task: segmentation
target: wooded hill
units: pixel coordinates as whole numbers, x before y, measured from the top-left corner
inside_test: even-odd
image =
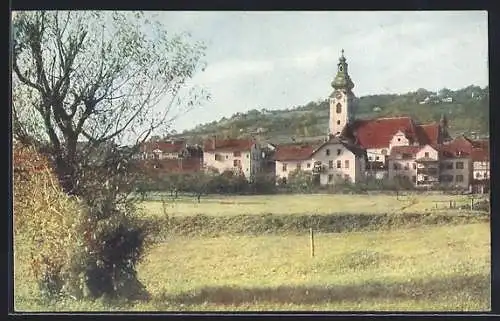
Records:
[[[449,121],[449,129],[452,136],[463,134],[473,137],[489,137],[489,89],[472,85],[465,88],[454,91],[445,88],[437,92],[422,89],[404,94],[386,94],[365,96],[358,98],[358,107],[354,114],[357,119],[366,119],[382,117],[409,116],[422,123],[435,121],[439,121],[442,114],[446,114]],[[192,129],[172,136],[185,138],[192,142],[198,142],[209,136],[240,138],[252,136],[257,136],[261,139],[277,143],[288,142],[293,140],[304,141],[317,139],[327,134],[328,126],[329,109],[327,100],[312,101],[305,105],[292,107],[284,110],[254,109],[244,113],[239,112],[234,114],[229,118],[224,117],[218,121],[198,125]]]

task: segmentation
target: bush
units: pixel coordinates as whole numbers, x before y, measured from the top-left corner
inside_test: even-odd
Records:
[[[96,298],[103,296],[131,299],[145,298],[147,294],[137,278],[135,268],[152,238],[155,223],[138,218],[133,204],[127,197],[127,192],[122,185],[130,176],[126,166],[110,166],[115,164],[107,164],[87,170],[81,177],[82,182],[81,198],[69,197],[62,191],[47,159],[39,154],[32,147],[17,147],[14,152],[14,212],[15,250],[22,247],[26,248],[30,256],[30,270],[44,297],[53,298],[63,295],[68,295],[77,298],[87,297]],[[120,168],[119,173],[112,168]]]
[[[29,258],[29,270],[34,281],[38,283],[41,291],[44,296],[52,297],[59,294],[64,284],[68,279],[68,274],[74,262],[75,255],[83,245],[84,241],[78,227],[83,223],[84,212],[77,199],[68,197],[61,189],[47,159],[36,152],[34,148],[19,145],[14,148],[13,207],[14,229],[14,251],[25,249]]]

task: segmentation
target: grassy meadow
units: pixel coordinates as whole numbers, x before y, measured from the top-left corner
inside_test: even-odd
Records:
[[[191,216],[200,214],[212,216],[252,215],[267,214],[279,215],[300,214],[368,213],[373,214],[386,213],[445,212],[449,212],[449,201],[454,201],[457,207],[462,206],[466,208],[470,206],[469,196],[459,195],[426,194],[416,195],[409,194],[396,197],[396,195],[371,195],[313,194],[241,196],[208,196],[202,197],[200,203],[193,197],[182,196],[176,199],[167,194],[152,196],[153,200],[148,200],[142,203],[141,207],[146,215],[161,216],[165,214],[176,216]],[[468,212],[468,209],[464,209],[463,212]]]
[[[311,258],[309,233],[282,233],[251,235],[220,234],[213,236],[196,236],[169,235],[151,249],[138,267],[139,277],[151,295],[150,300],[142,302],[75,301],[71,300],[49,303],[39,300],[35,283],[31,282],[23,260],[26,256],[20,245],[15,252],[15,310],[26,311],[279,311],[355,311],[359,310],[412,311],[487,311],[490,307],[490,231],[488,221],[464,224],[441,224],[394,228],[396,229],[334,233],[314,233],[315,255]],[[281,217],[285,214],[386,213],[403,213],[412,206],[411,212],[445,211],[450,199],[456,201],[457,206],[469,204],[468,196],[422,195],[397,197],[386,195],[276,195],[261,196],[206,197],[198,204],[194,198],[182,198],[175,201],[166,214],[190,217],[197,214],[219,217],[246,214],[275,214]],[[148,201],[143,204],[144,214],[157,217],[165,214],[163,201]],[[443,204],[443,208],[436,209],[435,204]]]

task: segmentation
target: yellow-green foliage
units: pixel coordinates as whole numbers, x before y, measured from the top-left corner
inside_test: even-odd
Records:
[[[69,197],[62,191],[47,159],[36,152],[33,147],[21,146],[16,146],[14,150],[14,175],[13,188],[14,192],[13,203],[14,233],[15,273],[24,268],[23,264],[28,264],[29,277],[38,282],[49,279],[53,282],[61,282],[64,273],[70,268],[71,262],[77,249],[81,244],[81,235],[79,231],[82,216],[78,201]]]

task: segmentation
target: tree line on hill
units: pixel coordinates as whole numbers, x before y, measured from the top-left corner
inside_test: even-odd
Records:
[[[450,132],[455,135],[461,134],[485,136],[489,135],[489,86],[483,88],[472,85],[455,91],[445,88],[435,92],[420,88],[416,91],[403,94],[390,94],[370,95],[357,98],[358,106],[355,112],[356,118],[366,119],[379,117],[410,116],[421,122],[439,121],[440,117],[444,114],[449,118]],[[221,120],[199,125],[178,135],[189,138],[199,138],[214,134],[219,134],[229,137],[247,137],[251,135],[258,135],[265,138],[271,138],[280,136],[289,137],[308,137],[326,135],[328,127],[329,105],[327,100],[310,101],[304,105],[282,110],[253,109],[245,113],[239,112],[228,118],[223,117]],[[434,98],[423,104],[427,97]],[[264,130],[259,132],[259,128]]]

